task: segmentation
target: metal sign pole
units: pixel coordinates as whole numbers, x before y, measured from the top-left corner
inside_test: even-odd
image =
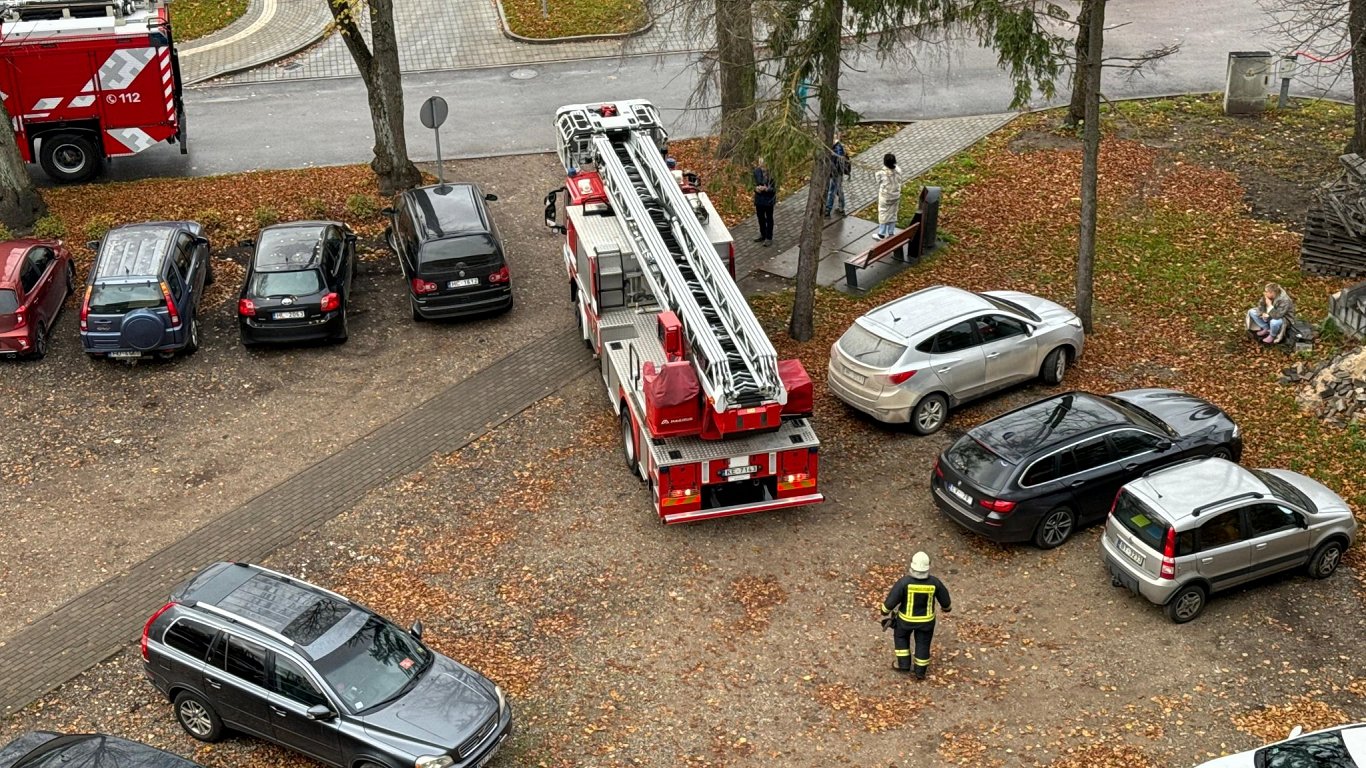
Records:
[[[432,96],[424,102],[419,112],[419,117],[423,126],[433,130],[435,135],[437,167],[437,174],[440,186],[444,187],[444,169],[440,145],[439,128],[444,122],[448,115],[448,106],[445,100],[438,96]]]
[[[444,186],[444,167],[441,152],[439,129],[434,129],[438,181],[441,186]]]

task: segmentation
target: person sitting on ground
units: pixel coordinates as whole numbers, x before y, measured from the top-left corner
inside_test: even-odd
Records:
[[[1286,323],[1293,317],[1294,303],[1288,292],[1276,282],[1266,283],[1263,295],[1257,306],[1247,311],[1248,329],[1255,332],[1267,344],[1274,344],[1280,339]]]

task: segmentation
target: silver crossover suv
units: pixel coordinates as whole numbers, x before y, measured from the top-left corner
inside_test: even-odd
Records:
[[[1122,487],[1116,496],[1102,539],[1103,555],[1115,586],[1122,586],[1164,607],[1170,619],[1178,624],[1190,621],[1202,612],[1209,594],[1268,575],[1305,566],[1308,575],[1319,580],[1332,574],[1356,536],[1357,524],[1347,503],[1327,487],[1303,475],[1280,469],[1247,469],[1221,458],[1200,458],[1152,471]]]
[[[863,315],[832,347],[827,381],[832,392],[845,403],[886,423],[908,423],[917,434],[930,435],[944,424],[950,407],[1038,376],[1051,385],[1061,382],[1068,364],[1081,355],[1085,339],[1080,321],[1072,312],[1048,300],[1015,291],[972,292],[948,286],[931,286],[878,307]]]

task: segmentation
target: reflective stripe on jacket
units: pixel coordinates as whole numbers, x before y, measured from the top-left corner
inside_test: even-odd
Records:
[[[883,614],[896,612],[897,617],[903,621],[913,623],[923,623],[935,620],[935,602],[946,611],[951,609],[951,599],[947,589],[940,580],[932,575],[920,580],[909,575],[899,580],[892,588],[882,606]]]

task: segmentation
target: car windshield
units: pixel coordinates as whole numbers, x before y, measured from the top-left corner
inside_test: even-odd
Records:
[[[1316,513],[1318,509],[1308,497],[1290,483],[1283,479],[1265,471],[1253,469],[1253,474],[1270,488],[1275,495],[1310,512]]]
[[[164,303],[164,296],[159,283],[137,283],[135,284],[98,284],[93,287],[89,302],[89,311],[93,314],[118,314],[134,310],[161,307]]]
[[[1296,739],[1265,747],[1254,753],[1253,763],[1255,768],[1358,768],[1340,733],[1334,731],[1306,735]]]
[[[371,614],[358,630],[333,650],[316,661],[315,667],[329,685],[348,706],[357,711],[376,706],[403,694],[416,682],[432,661],[432,653],[407,632]]]
[[[466,267],[490,266],[499,259],[496,244],[488,234],[475,234],[430,241],[422,246],[419,257],[421,269],[443,270],[456,269],[458,263],[463,262]]]
[[[305,270],[281,272],[258,272],[254,277],[250,292],[257,297],[266,298],[305,295],[317,293],[323,289],[323,281],[316,270]]]
[[[838,341],[839,349],[860,363],[876,368],[886,368],[895,364],[906,350],[906,346],[882,337],[855,323]]]
[[[1155,429],[1173,438],[1178,437],[1178,433],[1164,421],[1146,410],[1130,403],[1108,395],[1099,395],[1105,402],[1119,410],[1138,423],[1150,425]]]
[[[1041,318],[1036,314],[1023,306],[996,296],[979,293],[977,295],[1001,310],[1016,313],[1037,322],[1041,322]]]
[[[0,290],[0,314],[9,314],[15,312],[19,306],[16,293],[12,290],[6,289]]]
[[[1148,507],[1129,492],[1121,490],[1116,499],[1113,512],[1115,519],[1126,529],[1151,549],[1158,552],[1164,552],[1165,540],[1169,526]]]
[[[290,226],[263,230],[256,248],[255,263],[257,268],[276,266],[287,266],[304,267],[314,261],[320,251],[324,233],[320,226]]]
[[[952,468],[981,488],[991,491],[1003,489],[1015,466],[1001,458],[986,446],[970,436],[965,435],[956,442],[945,455],[946,461]]]

